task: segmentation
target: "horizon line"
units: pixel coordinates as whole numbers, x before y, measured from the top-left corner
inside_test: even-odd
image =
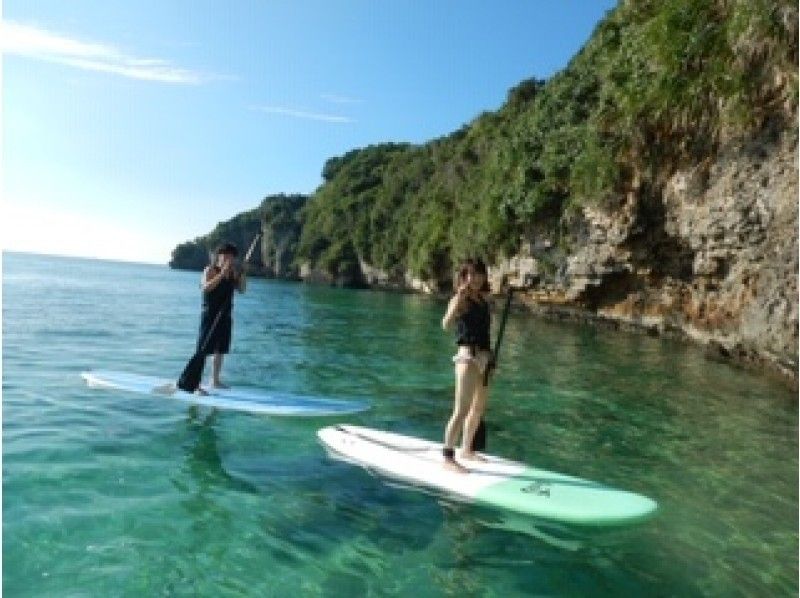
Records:
[[[144,265],[160,266],[169,268],[169,262],[140,261],[130,259],[110,257],[93,256],[81,255],[67,254],[49,253],[37,251],[23,250],[8,248],[3,248],[2,253],[18,254],[39,257],[66,259],[75,259],[110,262]]]

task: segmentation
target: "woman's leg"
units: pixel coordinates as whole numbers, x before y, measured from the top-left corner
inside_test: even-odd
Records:
[[[462,442],[461,457],[467,459],[478,459],[479,457],[472,451],[472,443],[477,429],[480,423],[484,413],[488,397],[488,386],[483,386],[483,375],[480,373],[480,378],[475,387],[470,409],[464,421],[464,430],[462,436]]]
[[[455,376],[456,380],[454,408],[445,430],[444,445],[446,450],[453,450],[458,440],[458,436],[462,429],[464,421],[468,413],[478,379],[479,369],[470,362],[458,362],[455,366]],[[451,459],[446,457],[446,465],[450,465],[451,470],[467,471]]]
[[[232,329],[232,318],[222,318],[219,324],[219,328],[216,332],[215,340],[213,345],[215,349],[214,355],[213,372],[213,386],[219,388],[229,388],[227,385],[223,384],[220,377],[224,356],[229,350],[231,341]]]
[[[221,383],[220,376],[222,366],[224,357],[224,353],[215,352],[213,356],[213,367],[212,382],[212,386],[217,387],[222,387],[225,386]]]

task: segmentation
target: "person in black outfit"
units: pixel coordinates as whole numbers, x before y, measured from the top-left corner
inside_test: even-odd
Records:
[[[491,359],[490,338],[490,315],[488,297],[489,289],[486,265],[479,259],[468,259],[463,262],[456,280],[457,291],[450,301],[442,323],[443,329],[448,329],[455,322],[458,350],[454,357],[456,386],[454,409],[445,429],[443,454],[446,468],[453,471],[466,472],[465,468],[455,460],[455,444],[461,434],[460,458],[466,460],[485,460],[472,449],[474,437],[484,413],[488,395],[488,387],[484,385],[484,375]]]
[[[229,352],[232,330],[233,295],[235,289],[243,293],[246,288],[246,277],[244,269],[239,270],[235,269],[235,260],[238,254],[236,246],[230,243],[224,243],[218,247],[212,255],[211,263],[204,269],[201,279],[202,297],[203,301],[198,344],[198,351],[202,351],[206,356],[213,355],[212,379],[209,385],[213,388],[228,388],[220,379],[224,355]],[[217,314],[221,314],[215,327],[214,324]]]

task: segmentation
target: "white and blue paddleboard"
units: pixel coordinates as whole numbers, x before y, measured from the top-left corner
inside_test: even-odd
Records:
[[[631,492],[615,489],[590,481],[544,470],[501,458],[482,454],[486,461],[460,461],[469,469],[468,473],[453,472],[443,468],[442,444],[398,434],[350,425],[338,425],[318,430],[318,437],[332,456],[404,482],[434,490],[463,501],[489,507],[504,509],[514,514],[576,525],[604,527],[624,525],[639,522],[654,514],[658,504],[649,498]]]
[[[309,417],[316,416],[339,416],[364,411],[370,407],[367,403],[360,401],[331,399],[260,390],[255,388],[235,387],[227,389],[206,389],[209,394],[205,395],[187,392],[174,388],[175,381],[146,375],[108,370],[94,370],[80,373],[82,377],[90,387],[94,387],[121,390],[184,402],[197,405],[264,415]]]

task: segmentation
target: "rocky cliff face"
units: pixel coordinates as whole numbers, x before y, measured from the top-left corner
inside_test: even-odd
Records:
[[[796,380],[798,363],[798,193],[797,130],[780,134],[766,132],[762,137],[742,145],[731,144],[710,161],[672,174],[659,189],[641,188],[630,191],[622,209],[610,214],[600,210],[584,209],[583,215],[586,232],[578,250],[568,257],[562,279],[549,292],[536,295],[541,304],[578,306],[601,318],[625,322],[661,332],[679,332],[712,348],[715,353],[757,364],[765,363]]]
[[[766,365],[796,382],[798,365],[798,139],[796,129],[781,133],[766,131],[760,138],[743,143],[731,143],[714,157],[700,164],[673,172],[658,188],[636,187],[625,196],[621,210],[583,209],[573,224],[571,250],[567,254],[550,239],[524,244],[522,253],[489,267],[492,286],[499,291],[503,279],[529,290],[519,295],[521,301],[540,313],[579,319],[601,320],[646,330],[652,333],[685,336],[706,346],[712,354],[755,365]],[[448,281],[422,281],[406,275],[405,280],[392,280],[388,274],[359,259],[363,282],[372,287],[435,293],[450,287]]]
[[[493,288],[500,290],[503,277],[513,284],[530,289],[519,297],[533,309],[561,317],[597,319],[643,329],[653,333],[685,336],[708,347],[711,354],[756,365],[766,365],[796,381],[798,364],[798,191],[797,130],[780,133],[769,131],[745,144],[732,142],[714,157],[698,165],[674,171],[658,188],[634,188],[625,196],[621,209],[584,208],[573,228],[572,250],[566,255],[549,239],[523,245],[524,252],[489,268]],[[359,259],[363,282],[368,286],[436,293],[449,288],[449,280],[421,281],[407,275],[404,280],[392,280],[388,274]]]
[[[356,284],[444,293],[451,288],[452,271],[460,259],[475,254],[494,261],[490,271],[495,289],[503,276],[532,289],[520,295],[532,308],[558,316],[602,320],[697,339],[716,354],[771,366],[797,380],[797,2],[680,1],[676,2],[622,2],[601,21],[586,44],[561,71],[546,81],[530,79],[510,90],[507,101],[496,111],[482,114],[456,132],[421,145],[376,144],[328,161],[322,175],[325,181],[310,200],[304,217],[299,254],[336,284]],[[408,272],[429,280],[414,280]]]
[[[263,272],[267,277],[295,280],[299,278],[299,270],[294,264],[296,249],[297,232],[293,230],[288,230],[274,227],[271,223],[265,220],[262,225],[261,260],[263,264]]]
[[[260,225],[262,234],[261,253],[260,257],[263,264],[263,271],[266,276],[292,280],[298,279],[300,274],[299,269],[295,262],[298,242],[301,231],[300,213],[307,200],[307,196],[278,194],[264,198],[260,207]]]

